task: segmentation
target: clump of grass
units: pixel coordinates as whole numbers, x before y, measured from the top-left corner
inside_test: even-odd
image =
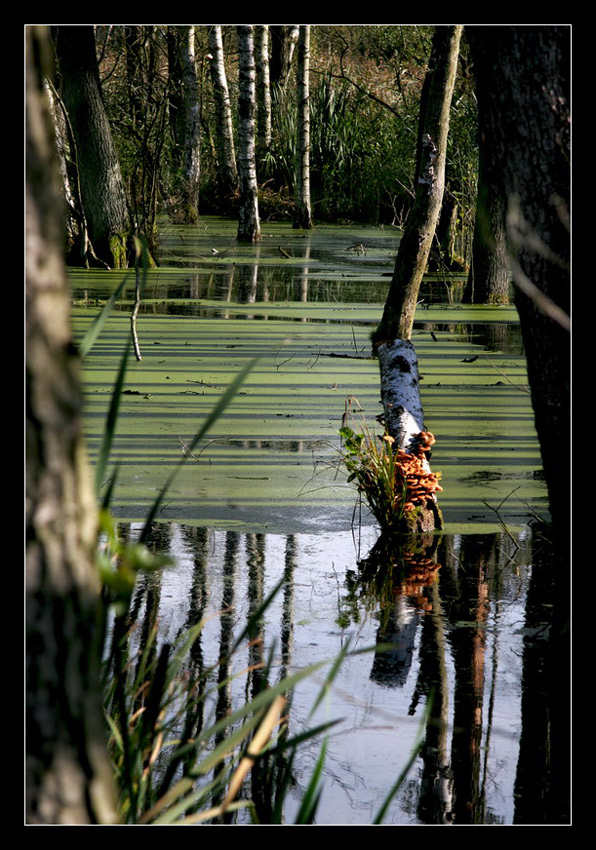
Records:
[[[166,643],[157,649],[158,632],[156,624],[147,639],[136,648],[135,629],[130,629],[125,614],[116,617],[112,635],[112,648],[106,663],[106,686],[105,711],[110,730],[109,749],[120,789],[120,808],[123,823],[162,825],[225,822],[239,808],[248,809],[250,821],[259,820],[254,803],[242,790],[248,774],[267,752],[277,749],[290,752],[300,743],[287,739],[286,696],[303,679],[323,665],[317,664],[292,674],[277,684],[263,690],[256,697],[232,711],[208,718],[207,706],[216,702],[219,689],[228,687],[230,679],[220,680],[216,669],[206,670],[198,677],[193,674],[192,651],[200,641],[204,624],[200,621],[173,645]],[[301,740],[319,735],[333,724],[326,724],[308,731]],[[239,648],[248,632],[247,628],[235,643],[234,652]],[[228,666],[230,659],[222,659],[223,668]]]
[[[366,429],[359,434],[346,425],[339,430],[343,443],[342,459],[348,473],[348,482],[355,482],[358,490],[365,498],[373,514],[383,529],[393,529],[403,517],[406,492],[406,482],[399,460],[393,450],[393,439],[388,434],[381,438],[373,435]]]
[[[429,499],[434,499],[434,493],[443,489],[439,483],[441,472],[431,472],[425,457],[435,440],[431,432],[421,431],[414,452],[408,452],[400,448],[393,437],[386,433],[381,436],[372,433],[364,424],[358,432],[345,423],[340,430],[343,449],[341,453],[343,463],[348,473],[348,482],[355,482],[358,490],[364,497],[384,532],[395,532],[402,524],[405,515],[419,508],[425,507]]]

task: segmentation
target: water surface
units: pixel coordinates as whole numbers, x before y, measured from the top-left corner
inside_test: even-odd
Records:
[[[547,705],[552,695],[541,676],[550,647],[552,607],[551,560],[542,538],[548,511],[516,311],[512,309],[461,306],[461,281],[430,277],[423,286],[413,338],[419,358],[426,425],[437,437],[431,465],[443,473],[445,532],[432,543],[432,568],[421,570],[400,552],[374,559],[379,530],[340,469],[338,431],[348,405],[373,430],[380,410],[378,365],[371,356],[369,334],[380,318],[399,238],[396,231],[367,228],[318,228],[311,234],[297,233],[286,225],[266,225],[260,246],[237,246],[232,223],[205,219],[200,228],[170,227],[163,237],[163,266],[148,273],[138,328],[143,360],[129,362],[112,460],[120,469],[112,507],[123,536],[134,537],[169,472],[185,454],[188,458],[162,505],[152,544],[175,555],[175,568],[140,578],[133,606],[136,618],[158,621],[161,641],[169,641],[201,617],[209,614],[201,640],[201,662],[207,670],[265,595],[283,578],[284,583],[263,624],[262,647],[273,648],[275,676],[335,656],[346,646],[371,652],[350,655],[317,718],[342,718],[330,736],[318,824],[369,824],[406,762],[424,723],[422,751],[386,815],[386,824],[537,823],[566,804],[539,791],[551,766],[536,695]],[[132,289],[130,285],[85,363],[86,432],[92,459],[98,450],[115,377],[129,331]],[[74,328],[81,335],[120,280],[119,273],[72,272]],[[204,442],[190,454],[187,445],[237,372],[254,360],[254,367],[242,388]],[[321,749],[319,741],[303,749],[285,816],[290,824]],[[303,729],[320,680],[306,681],[292,694],[290,729]],[[230,691],[230,704],[244,700],[256,685],[253,675],[240,674]],[[239,671],[254,663],[254,646],[233,660]],[[389,641],[394,649],[381,653],[374,648]]]

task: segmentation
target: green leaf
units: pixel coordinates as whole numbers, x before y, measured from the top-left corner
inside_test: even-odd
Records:
[[[98,497],[106,473],[108,461],[115,432],[122,391],[126,372],[128,356],[130,347],[130,340],[128,340],[121,362],[120,367],[113,390],[101,447],[97,460],[95,481],[96,491]]]

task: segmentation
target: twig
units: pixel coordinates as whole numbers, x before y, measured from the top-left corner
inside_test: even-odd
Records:
[[[526,394],[530,393],[529,387],[525,386],[521,386],[516,384],[500,369],[494,364],[490,358],[486,358],[488,363],[510,384],[515,388]]]
[[[142,357],[138,340],[136,325],[136,320],[141,302],[141,296],[140,292],[141,288],[139,266],[138,268],[138,261],[135,271],[135,300],[133,309],[130,320],[131,324],[131,332],[134,350],[137,361],[141,361]]]
[[[515,547],[517,552],[520,548],[517,542],[509,531],[499,512],[499,511],[502,506],[520,487],[518,486],[507,495],[502,500],[496,508],[489,505],[487,501],[483,499],[481,500],[485,505],[488,508],[495,512],[499,520],[499,524],[502,529],[508,536]]]

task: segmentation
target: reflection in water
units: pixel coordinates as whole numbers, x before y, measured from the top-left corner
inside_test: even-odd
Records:
[[[515,823],[542,823],[554,818],[555,822],[570,823],[570,663],[569,581],[567,552],[553,552],[551,542],[537,533],[534,547],[533,576],[525,611],[522,711],[524,720],[531,718],[531,722],[524,722],[522,729],[515,792]]]
[[[368,823],[381,802],[411,752],[410,719],[426,717],[424,741],[413,770],[388,811],[386,823],[461,824],[565,822],[565,782],[554,783],[553,770],[565,756],[566,735],[560,738],[553,696],[560,677],[548,639],[553,585],[547,550],[536,533],[513,537],[504,533],[407,541],[402,547],[377,541],[366,559],[358,561],[356,551],[345,549],[345,535],[289,536],[220,532],[166,525],[156,527],[155,542],[176,556],[178,568],[141,579],[128,616],[136,619],[139,646],[157,624],[165,638],[203,620],[211,622],[194,646],[188,670],[188,687],[206,690],[211,677],[217,683],[215,712],[221,718],[297,668],[338,654],[349,630],[357,648],[377,647],[372,656],[359,653],[347,659],[330,694],[336,715],[347,718],[328,742],[327,784],[319,812],[319,823]],[[278,748],[254,766],[244,793],[253,799],[262,823],[273,817],[279,789],[289,782],[305,787],[321,742],[298,750],[294,762]],[[284,740],[306,729],[309,707],[321,684],[307,681],[290,696]],[[187,713],[183,734],[196,735],[204,722],[202,711]],[[280,592],[261,619],[256,619],[273,587],[282,580]],[[288,823],[299,803],[292,794],[284,799]],[[562,741],[557,762],[545,742]],[[381,721],[390,712],[392,734]],[[245,631],[239,654],[231,651]],[[134,537],[134,529],[123,525],[120,532]],[[218,741],[233,730],[225,728]]]

